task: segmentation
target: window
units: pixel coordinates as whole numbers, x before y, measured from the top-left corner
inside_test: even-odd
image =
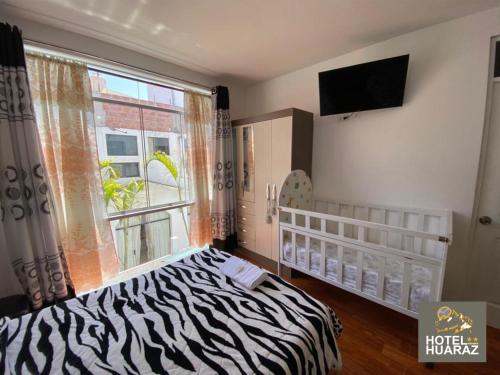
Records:
[[[150,154],[153,154],[158,151],[164,152],[165,154],[170,155],[169,144],[169,140],[168,138],[148,137],[149,149]]]
[[[97,148],[108,212],[114,233],[115,242],[122,269],[130,268],[165,255],[178,253],[189,246],[188,235],[188,211],[190,195],[186,167],[186,134],[183,121],[184,106],[184,95],[182,91],[107,72],[103,72],[90,68],[89,73],[93,92]],[[171,205],[183,207],[171,209]]]
[[[112,163],[111,165],[119,174],[121,178],[140,177],[139,167],[139,163]]]
[[[137,178],[144,185],[138,193],[136,199],[132,199],[129,209],[155,207],[159,205],[174,204],[189,200],[190,196],[186,167],[186,136],[183,121],[183,92],[181,91],[109,73],[90,69],[89,73],[92,87],[99,160],[103,164],[115,166],[121,179]],[[110,214],[118,210],[111,203],[108,207]],[[127,183],[130,181],[119,181],[119,183]]]
[[[138,156],[137,137],[135,136],[110,134],[106,134],[107,155],[112,156]]]

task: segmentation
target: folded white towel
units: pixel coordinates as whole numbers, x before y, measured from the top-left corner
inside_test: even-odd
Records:
[[[242,259],[237,257],[231,256],[221,265],[220,270],[223,274],[235,281],[239,284],[243,286],[248,289],[253,289],[260,285],[267,277],[267,272],[260,268]]]

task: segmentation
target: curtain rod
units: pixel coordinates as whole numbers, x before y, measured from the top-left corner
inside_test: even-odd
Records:
[[[91,54],[85,53],[72,49],[30,39],[24,38],[25,50],[30,51],[46,53],[55,53],[67,58],[80,59],[90,65],[94,65],[112,70],[117,70],[122,73],[147,79],[153,83],[155,82],[165,85],[172,85],[177,86],[171,88],[184,89],[188,89],[199,92],[206,95],[211,95],[212,88],[210,87],[186,80],[176,78],[132,65],[109,59],[102,58]]]

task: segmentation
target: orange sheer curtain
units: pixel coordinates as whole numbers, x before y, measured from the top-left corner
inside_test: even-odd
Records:
[[[195,203],[191,208],[190,213],[190,230],[189,237],[191,246],[202,246],[211,242],[212,237],[211,232],[209,191],[211,179],[210,166],[212,130],[211,127],[211,98],[202,94],[186,91],[184,97],[185,123],[186,123],[188,138],[188,160],[192,186],[193,196]]]
[[[117,274],[119,267],[110,225],[106,218],[102,188],[98,163],[90,82],[86,66],[77,63],[45,56],[28,54],[28,69],[35,110],[47,171],[53,191],[58,226],[73,282],[78,293],[102,286],[103,281]]]

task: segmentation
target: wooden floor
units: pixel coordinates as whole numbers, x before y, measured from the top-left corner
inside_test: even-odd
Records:
[[[345,330],[338,341],[343,361],[343,367],[342,374],[427,374],[431,375],[446,374],[500,374],[500,330],[488,327],[487,336],[487,363],[448,364],[442,363],[436,363],[433,369],[429,369],[417,361],[418,352],[417,341],[418,331],[417,320],[404,315],[306,275],[301,274],[290,279],[286,279],[312,296],[333,308],[343,324]],[[272,272],[277,272],[273,267],[243,253],[236,251],[236,255],[246,259]]]

